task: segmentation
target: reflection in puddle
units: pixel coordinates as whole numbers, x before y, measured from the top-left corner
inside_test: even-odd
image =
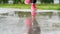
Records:
[[[0,16],[0,32],[1,34],[28,34],[26,33],[27,31],[26,31],[25,19],[26,17],[31,17],[31,15],[30,15],[31,13],[26,13],[26,12],[16,12],[16,15],[14,14],[15,16],[11,16],[12,14],[10,14],[8,16],[7,15],[4,15],[3,16],[2,15]],[[58,30],[58,32],[60,32],[60,31],[59,31],[60,29],[58,29],[60,27],[60,25],[54,22],[54,23],[47,20],[51,20],[51,15],[52,15],[52,13],[44,13],[44,14],[42,13],[42,14],[39,14],[37,13],[37,17],[36,18],[39,24],[40,24],[40,27],[41,27],[41,34],[54,34],[57,33],[57,30]],[[58,17],[55,17],[55,18],[58,18]],[[24,17],[24,16],[26,16]],[[57,26],[55,27],[55,26]],[[57,28],[57,30],[56,29]],[[17,16],[16,16],[17,15]],[[54,16],[53,16],[54,17]],[[55,20],[56,20],[56,19]],[[56,31],[55,30],[56,30]],[[59,34],[59,33],[58,34]]]

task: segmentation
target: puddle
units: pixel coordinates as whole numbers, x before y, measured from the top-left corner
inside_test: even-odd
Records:
[[[1,14],[1,16],[0,16],[0,34],[27,34],[27,28],[25,22],[26,17],[31,17],[31,13],[30,12],[15,12],[15,13],[13,13],[13,14],[11,13],[11,14],[8,14],[6,13],[6,14]],[[41,34],[55,34],[55,33],[58,33],[59,34],[60,31],[60,17],[59,17],[60,15],[59,13],[55,13],[53,14],[52,12],[44,12],[44,13],[43,12],[42,13],[37,13],[36,17],[37,21],[40,24],[40,27],[41,27]],[[55,17],[56,15],[57,17]],[[56,18],[58,18],[57,20]],[[56,22],[54,20],[56,20]],[[59,22],[57,22],[59,20]],[[54,17],[52,18],[52,17]],[[54,18],[54,20],[53,19]],[[51,20],[51,21],[50,20]],[[53,22],[54,21],[54,22]],[[57,31],[58,31],[58,32]]]

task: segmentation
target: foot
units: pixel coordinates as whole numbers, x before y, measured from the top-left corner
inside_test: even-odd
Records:
[[[31,8],[34,12],[35,11],[37,10],[36,6],[37,5],[33,3],[31,6]]]
[[[25,4],[30,4],[30,0],[25,0]]]
[[[32,17],[35,17],[36,15],[36,11],[32,11],[31,13]]]

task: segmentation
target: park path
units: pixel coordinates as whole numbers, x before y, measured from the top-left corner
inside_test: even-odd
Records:
[[[26,31],[27,33],[26,28],[27,30],[25,23],[25,18],[23,17],[11,16],[0,16],[0,34],[27,34]],[[11,11],[20,11],[31,12],[31,10],[29,9],[22,9],[10,8],[0,8],[0,14],[5,13],[7,13]],[[42,26],[41,29],[42,30],[41,33],[42,34],[60,34],[59,31],[60,33],[60,30],[56,31],[44,31],[45,26],[44,29]],[[42,20],[39,16],[37,19],[37,20],[39,24],[42,23],[47,23],[49,23],[44,21],[44,22],[43,21],[44,19],[42,17]],[[53,12],[58,10],[38,10],[39,13],[40,11],[42,12],[46,11],[45,12],[51,11],[49,12],[53,11]],[[41,21],[42,21],[43,22],[41,22]],[[49,30],[49,27],[48,28]]]
[[[0,17],[0,34],[27,34],[27,28],[25,24],[25,17],[17,17],[17,16],[2,16]],[[46,27],[42,27],[42,29],[41,30],[43,30],[41,31],[41,34],[60,34],[60,30],[57,31],[52,31],[51,28],[48,27],[48,30],[45,30]],[[45,23],[46,24],[47,22],[45,23],[45,21],[40,23],[41,19],[37,18],[38,23],[41,25],[41,23]],[[42,20],[44,20],[42,19]],[[44,25],[43,25],[44,26]],[[49,30],[49,31],[48,31]]]

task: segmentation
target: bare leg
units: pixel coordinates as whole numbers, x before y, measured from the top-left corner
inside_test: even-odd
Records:
[[[31,2],[31,0],[25,0],[25,4],[30,4]]]

